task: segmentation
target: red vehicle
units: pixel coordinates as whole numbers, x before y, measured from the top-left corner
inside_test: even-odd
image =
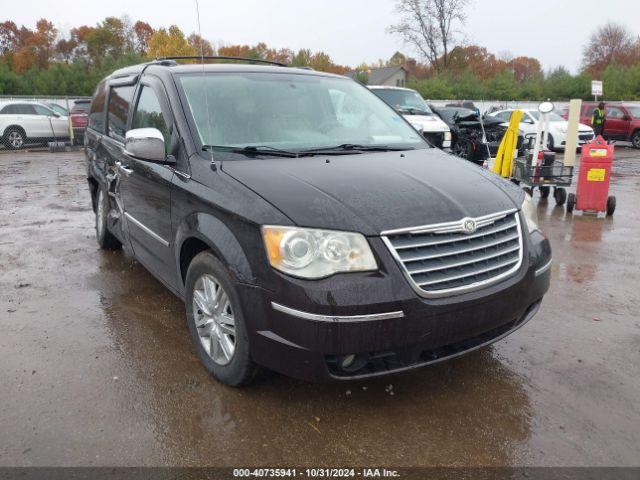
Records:
[[[617,102],[605,102],[605,119],[603,137],[607,140],[615,140],[631,142],[634,148],[640,149],[640,104],[636,104]],[[598,103],[592,102],[584,102],[582,106],[580,122],[587,125],[592,125],[591,122],[594,109],[597,107]],[[567,119],[568,111],[563,112],[563,116]]]
[[[84,135],[88,120],[88,115],[90,108],[91,100],[77,100],[72,108],[70,113],[74,136],[74,143],[81,144],[84,142]]]

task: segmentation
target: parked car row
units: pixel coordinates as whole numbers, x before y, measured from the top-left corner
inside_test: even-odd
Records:
[[[568,121],[563,118],[555,112],[550,112],[549,115],[548,147],[552,150],[564,150],[567,141]],[[539,110],[531,109],[519,109],[524,113],[519,128],[525,136],[536,133],[541,118]],[[594,138],[594,131],[590,126],[580,123],[578,131],[578,146],[591,142]],[[489,113],[487,117],[502,120],[504,126],[508,126],[511,116],[515,109],[506,109]]]
[[[42,102],[26,100],[0,100],[0,142],[8,149],[20,149],[28,145],[40,145],[52,141],[66,141],[70,140],[69,119],[70,114],[74,135],[74,140],[78,143],[82,142],[86,125],[86,117],[90,104],[90,100],[77,100],[70,113],[66,108],[52,102]]]

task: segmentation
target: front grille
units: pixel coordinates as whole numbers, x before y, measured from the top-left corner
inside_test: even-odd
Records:
[[[424,132],[423,135],[431,144],[438,148],[442,148],[443,143],[444,139],[444,132]]]
[[[519,215],[514,211],[494,214],[473,219],[466,218],[455,222],[391,231],[382,233],[382,237],[415,289],[424,296],[438,297],[473,290],[493,284],[516,272],[522,263],[522,238]],[[470,233],[465,230],[465,225],[469,227]]]
[[[594,134],[588,133],[586,134],[580,134],[579,136],[579,140],[582,141],[592,141],[594,138]]]

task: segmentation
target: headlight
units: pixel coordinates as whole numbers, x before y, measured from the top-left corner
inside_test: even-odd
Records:
[[[451,132],[449,131],[445,131],[444,134],[444,140],[446,141],[450,141],[452,138]]]
[[[538,220],[537,211],[536,207],[532,200],[532,198],[529,194],[525,194],[525,199],[523,203],[521,208],[524,215],[529,233],[531,233],[536,230],[539,230],[538,224]]]
[[[288,274],[298,277],[313,279],[323,278],[339,272],[348,272],[377,270],[377,264],[367,241],[364,236],[358,233],[292,227],[270,226],[262,226],[262,233],[269,262],[276,269]]]

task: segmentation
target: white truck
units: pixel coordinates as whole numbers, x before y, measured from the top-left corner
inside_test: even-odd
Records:
[[[396,110],[419,131],[422,132],[424,137],[436,147],[443,149],[451,147],[451,133],[450,129],[430,108],[418,92],[414,90],[402,87],[380,86],[367,86],[370,90]]]

